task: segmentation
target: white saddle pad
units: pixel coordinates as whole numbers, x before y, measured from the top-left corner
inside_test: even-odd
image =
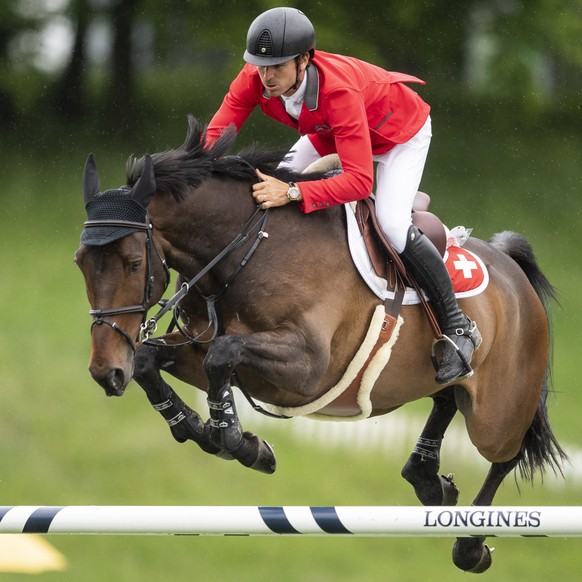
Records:
[[[464,227],[460,226],[448,231],[447,251],[444,260],[454,285],[457,298],[463,298],[476,295],[484,291],[489,281],[489,276],[486,266],[478,256],[461,247],[471,232]],[[349,246],[353,261],[360,274],[371,290],[382,300],[393,299],[394,293],[387,290],[387,281],[376,274],[368,254],[363,237],[360,232],[355,216],[353,204],[344,204],[347,220]],[[412,305],[421,302],[414,289],[407,288],[403,301],[403,305]]]

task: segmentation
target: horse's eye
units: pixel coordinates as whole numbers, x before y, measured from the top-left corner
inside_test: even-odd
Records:
[[[143,262],[142,259],[140,259],[130,263],[130,270],[132,273],[136,273],[137,272],[141,269],[142,263]]]

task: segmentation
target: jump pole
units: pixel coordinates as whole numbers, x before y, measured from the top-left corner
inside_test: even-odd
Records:
[[[242,536],[262,536],[285,535],[305,536],[436,537],[493,536],[500,537],[582,537],[582,507],[560,506],[519,507],[515,506],[484,507],[348,506],[60,506],[0,506],[0,533],[143,535]]]

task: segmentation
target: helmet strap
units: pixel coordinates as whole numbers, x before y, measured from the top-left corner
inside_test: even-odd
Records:
[[[299,67],[301,56],[302,55],[300,55],[295,58],[296,68],[296,78],[294,84],[291,85],[284,93],[284,94],[288,92],[290,89],[296,90],[300,84],[299,79]],[[308,63],[307,67],[308,65],[309,67],[309,61]]]

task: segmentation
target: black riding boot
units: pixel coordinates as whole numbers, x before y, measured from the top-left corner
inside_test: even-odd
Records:
[[[437,372],[435,378],[436,384],[443,385],[469,377],[474,373],[470,365],[474,350],[478,348],[481,342],[481,336],[477,327],[460,309],[453,291],[451,280],[441,257],[432,242],[419,231],[415,226],[411,226],[408,232],[406,247],[400,256],[406,267],[428,296],[443,334],[438,343],[442,344],[442,353],[440,361],[436,360],[433,347],[433,363]]]

